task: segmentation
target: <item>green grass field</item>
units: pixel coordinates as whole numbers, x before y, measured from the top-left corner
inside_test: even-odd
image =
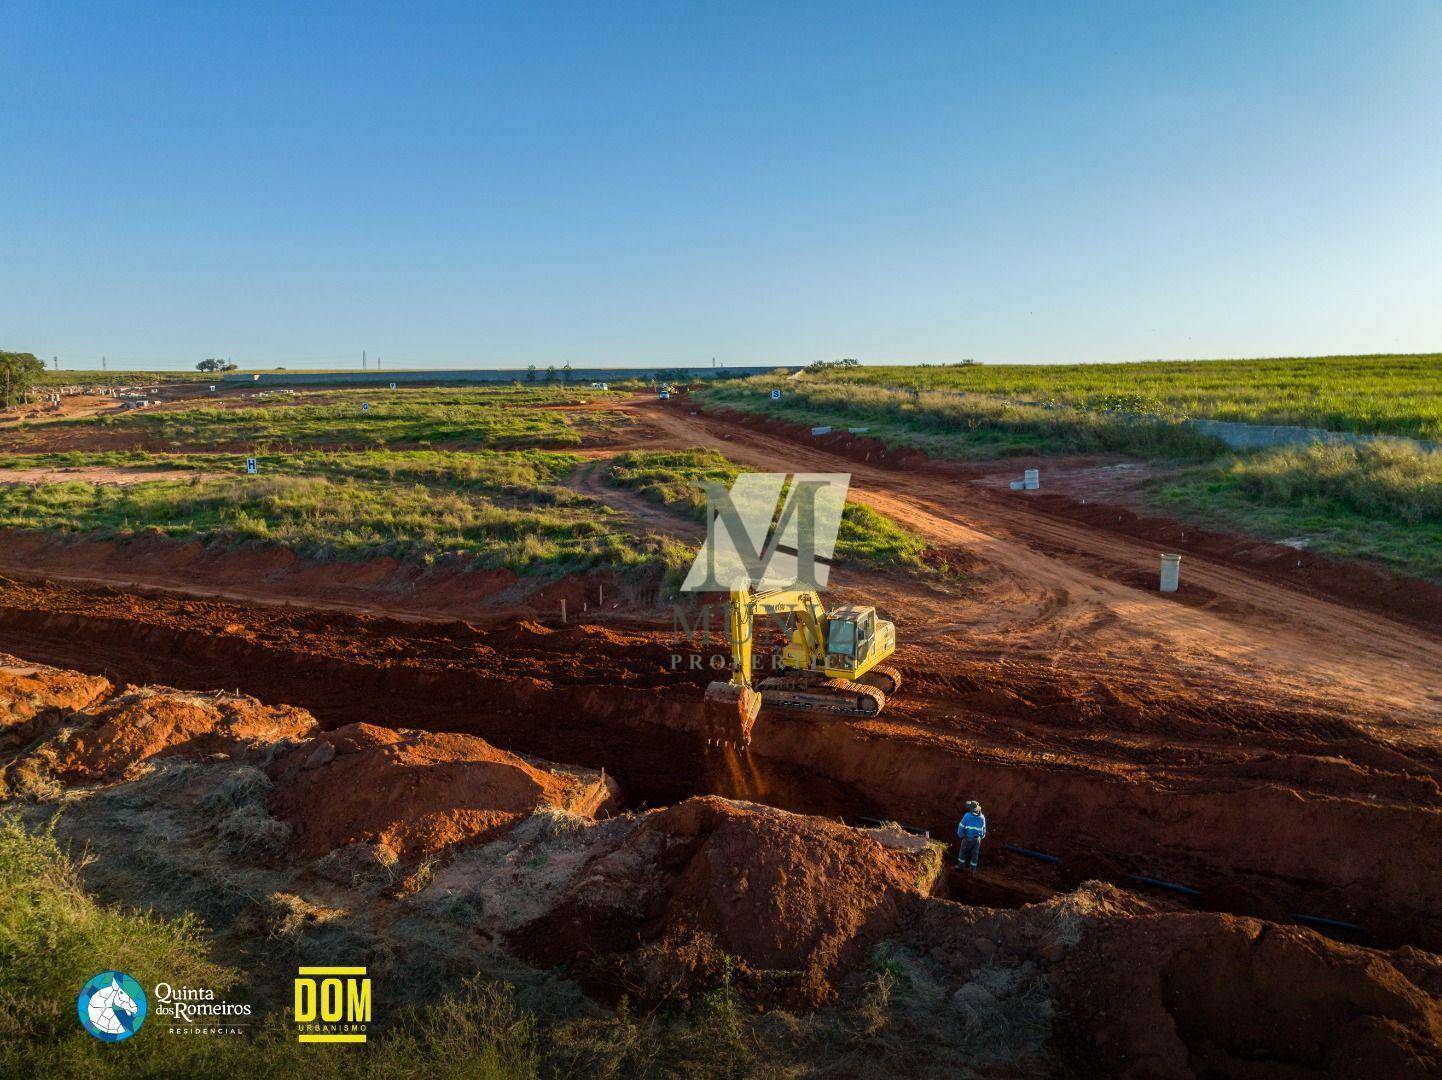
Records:
[[[975,393],[1011,400],[1059,404],[1090,412],[1112,409],[1154,413],[1171,418],[1204,417],[1234,421],[1319,427],[1338,431],[1363,432],[1442,440],[1442,354],[1424,354],[1098,364],[917,366],[835,369],[798,379],[806,384]]]
[[[1176,417],[1203,415],[1235,420],[1318,425],[1344,430],[1402,433],[1426,437],[1442,433],[1442,356],[1419,357],[1378,357],[1049,367],[975,366],[834,369],[793,380],[766,377],[707,388],[697,395],[707,406],[750,412],[805,426],[860,427],[889,446],[920,449],[939,457],[981,461],[1021,456],[1090,453],[1114,454],[1182,467],[1181,474],[1137,492],[1151,511],[1272,540],[1304,541],[1306,548],[1339,557],[1372,560],[1401,573],[1442,581],[1442,452],[1398,440],[1361,448],[1319,446],[1238,453],[1176,422]],[[1154,414],[1139,419],[1125,410]]]
[[[241,456],[131,452],[0,456],[0,481],[5,469],[107,466],[183,470],[196,474],[119,486],[73,481],[0,485],[0,527],[51,530],[113,538],[153,535],[235,544],[282,545],[316,560],[360,560],[384,555],[427,563],[451,555],[471,555],[479,568],[507,567],[522,573],[562,573],[600,566],[671,569],[686,556],[681,546],[629,534],[609,509],[560,485],[580,459],[533,450],[454,454],[437,451],[273,454],[263,457],[260,475],[247,476]]]
[[[1360,448],[1319,445],[1229,457],[1188,471],[1181,478],[1153,485],[1147,493],[1154,508],[1202,524],[1221,525],[1271,539],[1304,540],[1308,549],[1335,556],[1367,558],[1400,572],[1442,581],[1442,452],[1426,452],[1408,444],[1380,443]]]
[[[80,370],[64,369],[56,371],[48,367],[37,384],[43,386],[150,386],[168,383],[204,383],[217,381],[218,375],[195,371],[93,370]]]
[[[558,406],[591,404],[618,397],[613,393],[544,386],[405,390],[389,391],[385,389],[302,391],[292,396],[265,391],[270,396],[243,407],[218,404],[183,409],[133,412],[61,423],[76,427],[94,425],[104,429],[139,432],[177,448],[204,450],[242,445],[286,449],[314,446],[377,447],[481,446],[496,449],[530,447],[567,448],[628,422],[621,414],[600,410],[566,411]]]
[[[859,427],[890,445],[923,450],[935,456],[972,460],[1064,453],[1122,453],[1154,459],[1205,460],[1225,449],[1220,442],[1164,420],[1134,420],[1115,415],[1010,403],[995,397],[869,384],[787,379],[767,376],[709,387],[697,393],[697,400],[709,406],[766,415],[808,427],[829,426],[839,429]],[[769,396],[776,388],[783,393],[778,401]]]
[[[715,481],[730,486],[741,469],[718,452],[695,449],[680,451],[630,452],[614,458],[607,477],[611,483],[637,492],[644,497],[679,514],[698,521],[705,519],[706,501],[702,483]],[[924,540],[887,517],[861,505],[849,502],[844,509],[837,538],[836,555],[872,566],[917,570],[926,569]]]
[[[6,469],[119,467],[186,472],[122,486],[64,479],[0,486],[0,528],[42,529],[121,539],[144,534],[217,543],[286,546],[312,559],[352,561],[384,556],[427,563],[449,556],[469,556],[478,568],[506,567],[520,573],[549,575],[595,568],[649,568],[668,578],[689,559],[689,548],[666,537],[633,535],[613,511],[563,485],[582,460],[564,451],[633,421],[605,407],[623,394],[556,385],[400,389],[396,391],[325,389],[266,395],[239,407],[224,401],[188,409],[132,413],[64,425],[142,431],[168,449],[0,455],[0,482]],[[842,551],[876,564],[921,567],[922,542],[880,515],[852,506],[843,521]],[[245,476],[243,458],[254,453],[262,462],[259,476]]]

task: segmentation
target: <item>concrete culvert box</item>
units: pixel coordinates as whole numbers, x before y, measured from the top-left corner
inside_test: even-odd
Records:
[[[1161,554],[1160,559],[1160,592],[1177,592],[1179,585],[1179,570],[1181,555],[1177,554]]]

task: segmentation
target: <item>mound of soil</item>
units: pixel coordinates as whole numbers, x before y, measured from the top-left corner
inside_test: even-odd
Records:
[[[434,853],[462,843],[492,839],[543,805],[589,816],[615,806],[620,790],[600,772],[554,765],[502,751],[477,736],[384,728],[357,722],[320,735],[280,759],[269,769],[276,786],[270,800],[271,812],[294,829],[296,853],[311,859],[350,844],[376,844],[401,859]]]
[[[1072,1053],[1100,1074],[1155,1077],[1226,1076],[1437,1076],[1442,1069],[1442,958],[1408,948],[1389,953],[1337,943],[1307,929],[1215,914],[1171,913],[1101,921],[1088,933],[1052,976]]]
[[[65,784],[124,778],[134,766],[158,756],[241,755],[259,745],[309,737],[318,726],[307,711],[289,706],[269,707],[249,697],[228,693],[192,694],[161,687],[129,688],[117,696],[108,680],[68,671],[13,667],[0,668],[0,798],[21,793],[47,798]]]
[[[20,728],[33,729],[35,720],[59,719],[71,713],[86,709],[110,696],[114,688],[107,678],[31,665],[4,663],[5,658],[0,657],[0,722],[0,739]]]
[[[563,964],[591,990],[611,997],[625,990],[651,999],[719,981],[731,957],[750,990],[816,1003],[835,997],[835,981],[896,925],[903,898],[929,892],[943,865],[939,847],[898,830],[864,831],[755,804],[702,796],[643,816],[619,846],[591,859],[554,910],[509,936],[518,953],[542,967]]]
[[[157,755],[180,753],[192,755],[238,751],[252,744],[304,738],[314,732],[317,723],[307,711],[288,706],[265,706],[251,698],[221,693],[199,695],[154,688],[128,688],[127,692],[85,715],[85,723],[73,733],[55,760],[54,771],[61,780],[87,781],[120,776],[130,767]]]

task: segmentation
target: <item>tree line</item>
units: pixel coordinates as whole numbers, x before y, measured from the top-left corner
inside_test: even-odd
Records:
[[[43,362],[30,353],[0,351],[0,407],[10,408],[26,400],[31,389],[46,371]]]

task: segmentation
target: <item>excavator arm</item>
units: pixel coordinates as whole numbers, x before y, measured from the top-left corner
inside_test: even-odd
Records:
[[[800,649],[810,658],[824,652],[825,609],[814,592],[782,590],[754,593],[746,586],[731,592],[727,610],[727,627],[732,653],[732,679],[711,684],[705,693],[705,727],[708,744],[748,746],[751,740],[751,732],[762,705],[762,695],[756,688],[753,670],[755,618],[758,611],[771,615],[795,615],[797,624],[792,639],[793,649]]]
[[[747,747],[763,703],[778,710],[804,711],[820,716],[867,718],[878,715],[901,684],[901,672],[884,664],[895,651],[895,624],[879,618],[873,606],[852,604],[827,610],[815,591],[782,590],[754,593],[744,586],[730,593],[726,626],[731,647],[733,671],[729,681],[712,683],[705,692],[704,720],[707,743]],[[774,669],[759,680],[754,671],[755,622],[757,615],[790,617],[790,642],[776,655]]]

